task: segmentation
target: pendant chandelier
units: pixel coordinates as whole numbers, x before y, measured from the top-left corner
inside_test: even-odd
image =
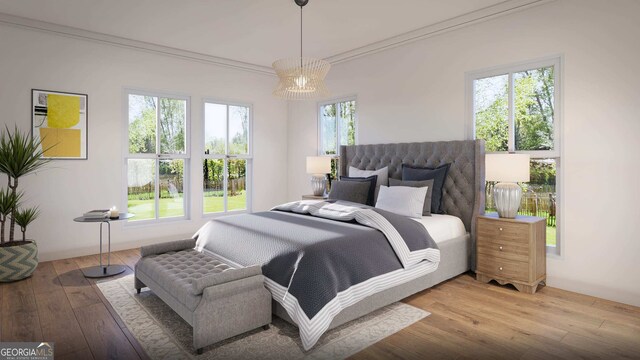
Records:
[[[305,57],[302,56],[302,10],[309,0],[293,0],[300,8],[300,57],[282,59],[275,61],[272,65],[279,79],[279,83],[273,93],[277,97],[288,100],[303,100],[329,96],[329,92],[324,82],[324,80],[330,68],[329,62],[325,60]]]

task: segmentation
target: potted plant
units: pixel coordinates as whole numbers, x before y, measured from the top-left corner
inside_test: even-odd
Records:
[[[16,126],[12,132],[6,127],[0,135],[0,173],[7,175],[8,185],[6,189],[0,188],[0,282],[16,281],[29,277],[37,267],[38,261],[38,249],[35,241],[26,239],[26,227],[35,220],[39,212],[37,208],[21,209],[21,202],[24,193],[18,191],[19,179],[24,176],[36,171],[48,163],[49,159],[42,159],[43,151],[41,147],[41,142],[24,133],[20,132]],[[22,240],[15,240],[15,229],[17,223],[22,229]],[[5,237],[7,219],[9,222],[8,230],[9,236]]]

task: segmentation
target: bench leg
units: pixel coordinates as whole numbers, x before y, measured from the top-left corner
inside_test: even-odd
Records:
[[[263,330],[268,330],[270,329],[270,325],[269,324],[265,324],[267,325],[262,326]]]
[[[140,295],[142,287],[143,288],[147,286],[146,285],[136,277],[134,279],[134,287],[136,290],[138,295],[139,293]]]

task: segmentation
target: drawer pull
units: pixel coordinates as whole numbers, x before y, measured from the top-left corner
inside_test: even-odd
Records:
[[[503,231],[503,228],[501,227],[498,229],[501,231]]]
[[[499,250],[502,251],[503,250],[503,246],[499,246]]]
[[[499,267],[499,270],[502,271],[503,269],[503,267]]]

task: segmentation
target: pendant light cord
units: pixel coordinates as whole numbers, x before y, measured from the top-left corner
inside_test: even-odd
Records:
[[[300,6],[300,67],[302,72],[303,63],[302,59],[303,53],[302,49],[303,43],[303,25],[302,16],[303,6]]]

